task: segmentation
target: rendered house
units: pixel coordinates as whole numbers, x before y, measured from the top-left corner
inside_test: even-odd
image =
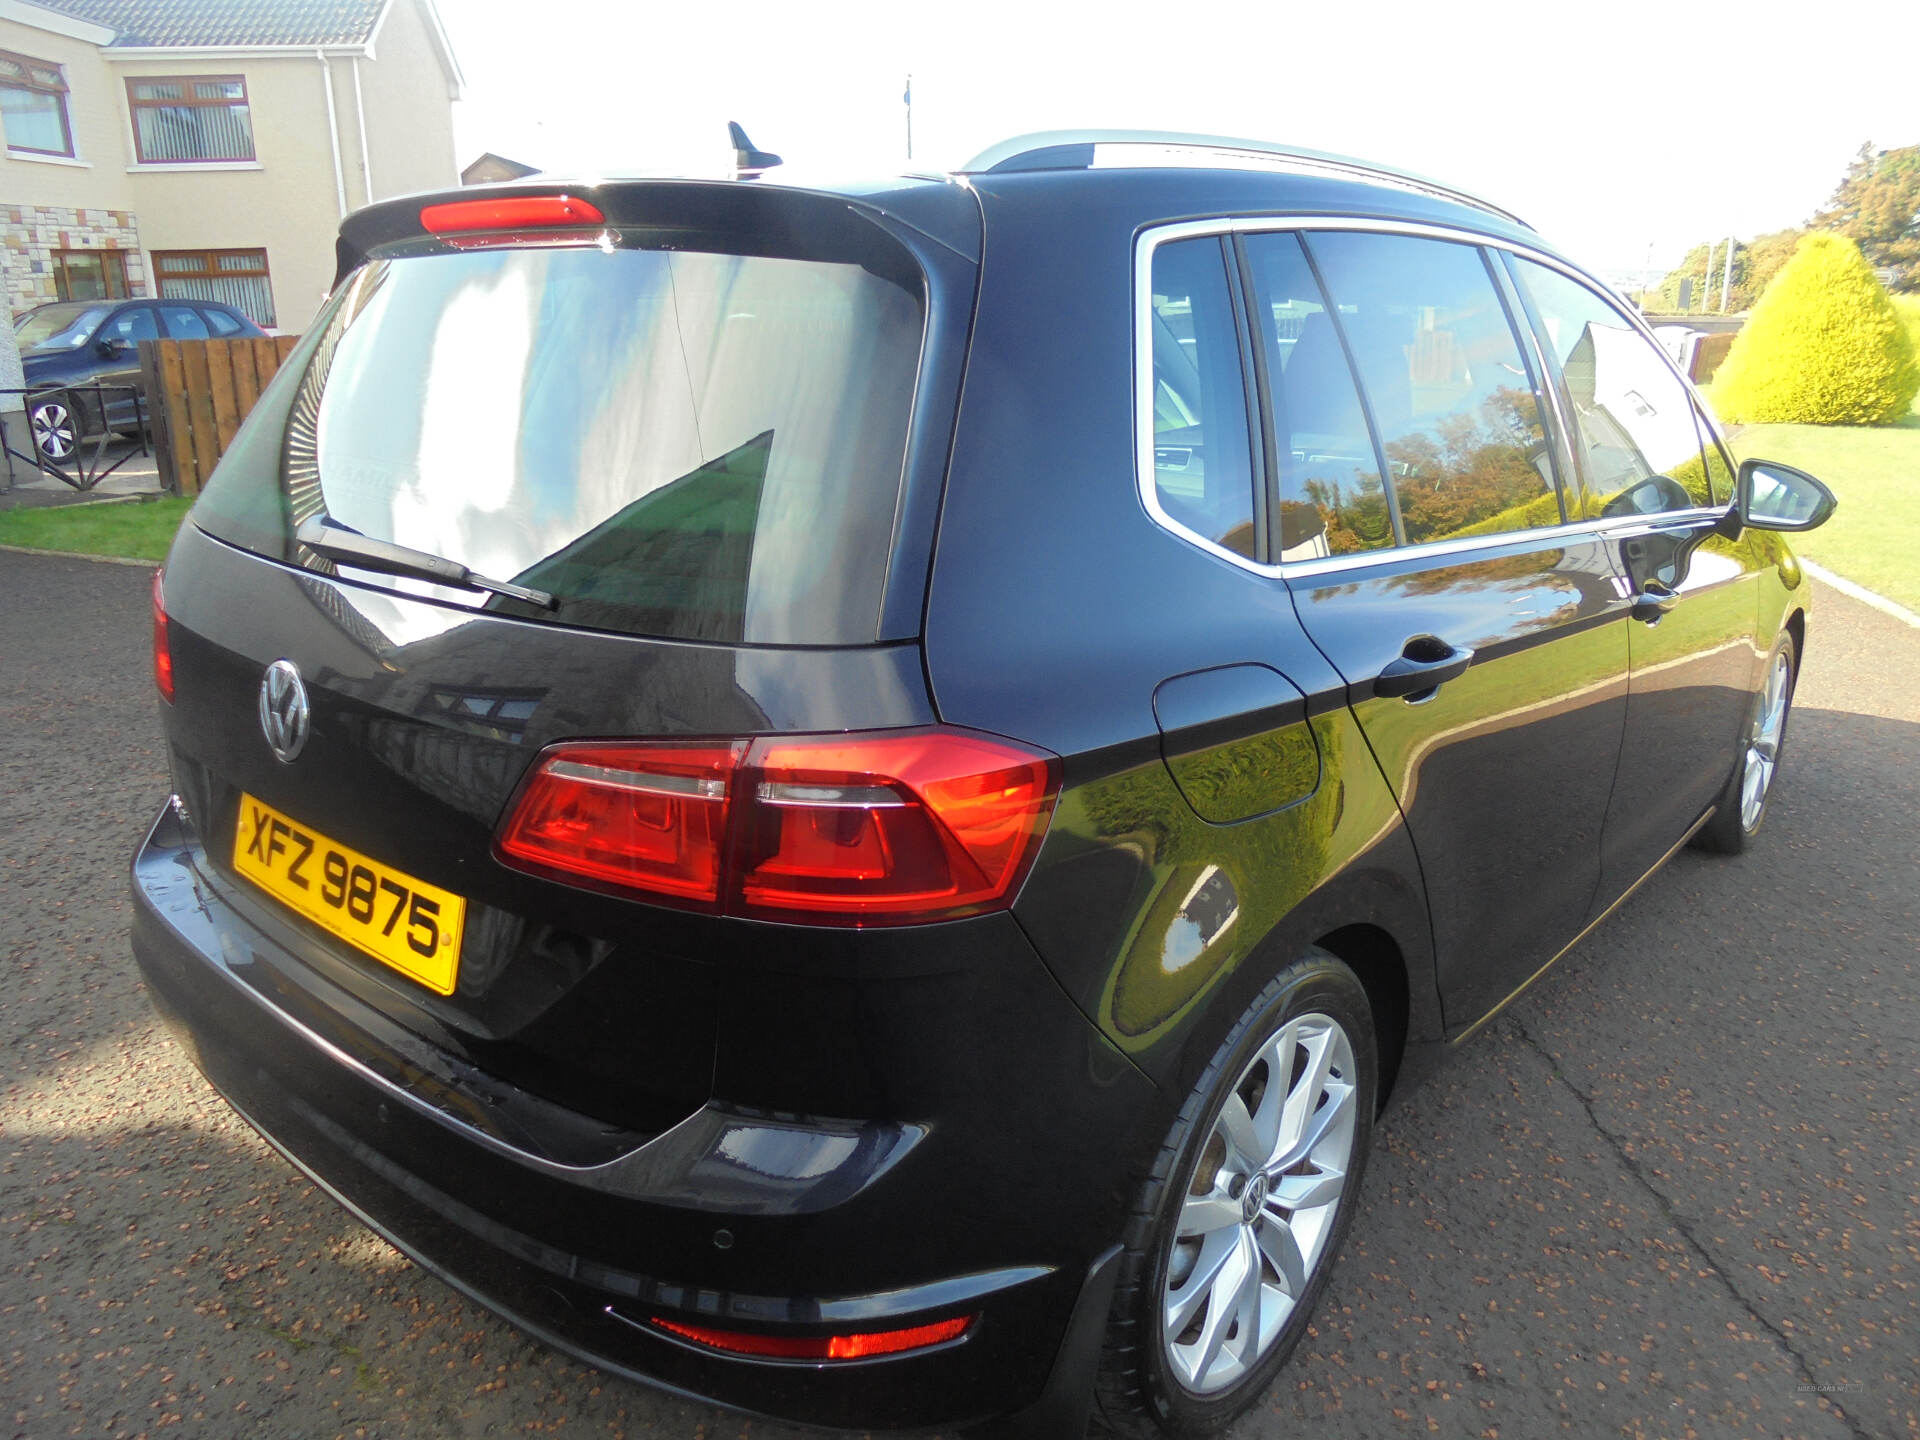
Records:
[[[0,0],[0,292],[13,315],[52,300],[150,296],[217,300],[238,307],[265,327],[291,333],[306,326],[334,279],[334,234],[341,215],[379,198],[456,183],[451,103],[461,95],[462,77],[433,0]]]

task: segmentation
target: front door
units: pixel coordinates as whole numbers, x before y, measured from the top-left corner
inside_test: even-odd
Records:
[[[1317,229],[1303,234],[1250,235],[1243,241],[1264,349],[1287,580],[1306,631],[1348,682],[1351,706],[1400,803],[1426,882],[1448,1025],[1477,1020],[1555,956],[1583,927],[1600,872],[1600,832],[1623,735],[1628,666],[1628,602],[1598,527],[1568,528],[1561,495],[1566,461],[1547,436],[1541,383],[1520,344],[1491,260],[1474,244],[1418,237]]]
[[[107,387],[138,387],[140,382],[139,341],[159,338],[153,306],[131,305],[122,308],[102,324],[94,342],[100,355],[93,382]],[[101,391],[109,422],[114,426],[131,428],[134,424],[134,395],[125,389],[108,388]]]
[[[1754,541],[1735,542],[1715,533],[1732,498],[1729,466],[1665,355],[1597,292],[1567,274],[1517,258],[1513,268],[1557,371],[1584,477],[1582,510],[1594,518],[1632,594],[1631,683],[1620,769],[1605,821],[1596,912],[1608,906],[1666,856],[1713,803],[1729,777],[1766,651],[1756,638],[1760,597]]]

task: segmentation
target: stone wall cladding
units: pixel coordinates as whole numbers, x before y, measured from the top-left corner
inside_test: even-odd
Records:
[[[136,218],[132,212],[104,209],[0,204],[0,268],[4,269],[4,300],[12,316],[58,298],[54,252],[61,250],[122,250],[130,295],[149,295]]]

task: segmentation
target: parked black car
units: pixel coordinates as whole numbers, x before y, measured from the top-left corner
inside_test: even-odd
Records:
[[[134,947],[155,999],[215,1086],[296,1165],[422,1265],[550,1343],[646,1383],[785,1418],[862,1428],[990,1423],[1009,1434],[1075,1434],[1093,1399],[1124,1433],[1201,1435],[1251,1405],[1299,1339],[1356,1207],[1377,1111],[1429,1058],[1476,1030],[1687,841],[1738,851],[1763,823],[1807,627],[1809,586],[1778,533],[1821,523],[1833,498],[1786,466],[1732,463],[1711,419],[1633,313],[1511,214],[1382,168],[1246,143],[1075,134],[1008,143],[957,175],[826,191],[762,183],[541,182],[380,203],[343,223],[338,290],[230,448],[155,584],[156,667],[176,789],[134,862]]]
[[[45,304],[23,314],[15,322],[15,337],[20,349],[26,382],[31,387],[47,387],[47,393],[27,396],[26,406],[33,443],[48,460],[63,463],[71,457],[84,436],[104,428],[133,430],[146,415],[146,398],[141,386],[138,341],[158,338],[199,339],[265,335],[265,331],[238,310],[212,302],[142,299],[123,301],[73,301]],[[97,386],[135,386],[135,393],[115,389],[101,390],[53,388]]]

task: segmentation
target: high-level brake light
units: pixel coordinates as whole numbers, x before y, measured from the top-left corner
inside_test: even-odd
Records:
[[[484,231],[523,231],[594,226],[604,224],[604,214],[596,205],[578,197],[563,194],[542,196],[494,196],[429,205],[420,210],[420,222],[428,232],[438,235],[461,234]]]
[[[828,925],[902,925],[973,914],[1010,904],[1045,833],[1060,782],[1057,759],[999,738],[948,727],[910,730],[692,743],[621,742],[562,744],[543,754],[504,820],[496,847],[503,862],[572,883],[741,916]]]

